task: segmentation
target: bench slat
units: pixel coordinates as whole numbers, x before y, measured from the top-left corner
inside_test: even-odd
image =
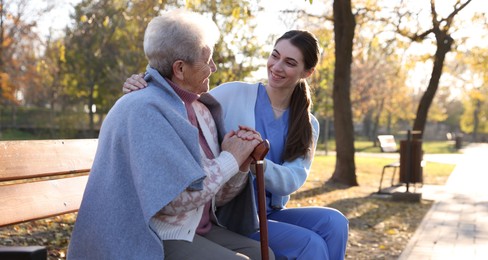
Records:
[[[98,142],[97,139],[67,139],[63,140],[38,140],[16,141],[0,141],[0,181],[17,180],[29,178],[59,175],[63,174],[89,171],[92,165]]]
[[[396,152],[398,151],[396,142],[393,135],[380,135],[377,137],[380,143],[380,147],[382,152]]]
[[[52,180],[11,185],[0,186],[0,227],[6,225],[19,223],[77,211],[79,208],[88,177],[88,175]]]

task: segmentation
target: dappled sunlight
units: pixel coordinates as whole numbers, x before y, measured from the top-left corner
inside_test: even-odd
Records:
[[[346,187],[328,181],[334,170],[335,156],[316,156],[309,178],[303,186],[292,195],[287,207],[323,206],[335,208],[342,212],[350,220],[350,230],[347,253],[347,259],[396,259],[401,253],[419,225],[422,219],[433,204],[432,200],[423,199],[420,203],[403,202],[393,201],[386,197],[374,196],[378,189],[379,180],[383,165],[391,162],[390,158],[356,157],[357,179],[360,186]],[[435,182],[439,184],[445,183],[454,166],[446,167],[443,163],[430,164],[429,171],[435,175]]]

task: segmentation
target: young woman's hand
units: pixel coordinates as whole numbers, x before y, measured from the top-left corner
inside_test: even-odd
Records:
[[[250,127],[239,125],[239,130],[236,131],[236,136],[244,140],[252,141],[254,140],[259,142],[258,144],[262,142],[263,141],[260,135],[260,133]],[[251,156],[249,156],[245,162],[240,166],[240,171],[243,172],[249,172],[251,165],[251,164],[253,160]]]
[[[133,74],[131,77],[127,78],[123,85],[122,91],[125,94],[129,93],[133,91],[145,88],[147,86],[147,82],[144,79],[144,74],[142,73],[138,74]]]

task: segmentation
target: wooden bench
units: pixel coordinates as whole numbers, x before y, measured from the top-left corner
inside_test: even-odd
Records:
[[[377,139],[378,139],[380,146],[382,152],[398,152],[397,144],[393,135],[378,135]],[[390,168],[392,169],[391,186],[395,185],[394,184],[394,180],[396,173],[397,169],[401,166],[399,161],[394,161],[396,162],[393,162],[383,166],[378,192],[379,193],[381,193],[383,180],[386,170]]]
[[[382,152],[398,152],[397,144],[393,135],[378,135],[378,137],[377,137],[380,144],[380,147]]]
[[[378,190],[378,193],[382,193],[382,184],[385,172],[386,172],[386,169],[391,168],[392,168],[391,184],[389,185],[394,186],[395,184],[395,182],[394,181],[397,169],[400,167],[400,162],[398,161],[394,161],[396,162],[393,162],[383,166],[382,174],[381,175],[380,182]]]
[[[78,211],[97,147],[98,139],[67,139],[65,140],[38,140],[16,141],[0,141],[0,227],[41,219]],[[47,259],[47,249],[44,245],[34,246],[0,246],[0,259]]]

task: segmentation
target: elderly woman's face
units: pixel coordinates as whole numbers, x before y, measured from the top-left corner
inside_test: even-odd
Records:
[[[186,89],[194,93],[199,94],[209,91],[209,78],[212,73],[216,71],[216,66],[212,58],[213,50],[209,47],[205,47],[202,52],[200,58],[193,64],[187,64],[189,69],[185,70],[184,81],[185,86],[186,84]]]

